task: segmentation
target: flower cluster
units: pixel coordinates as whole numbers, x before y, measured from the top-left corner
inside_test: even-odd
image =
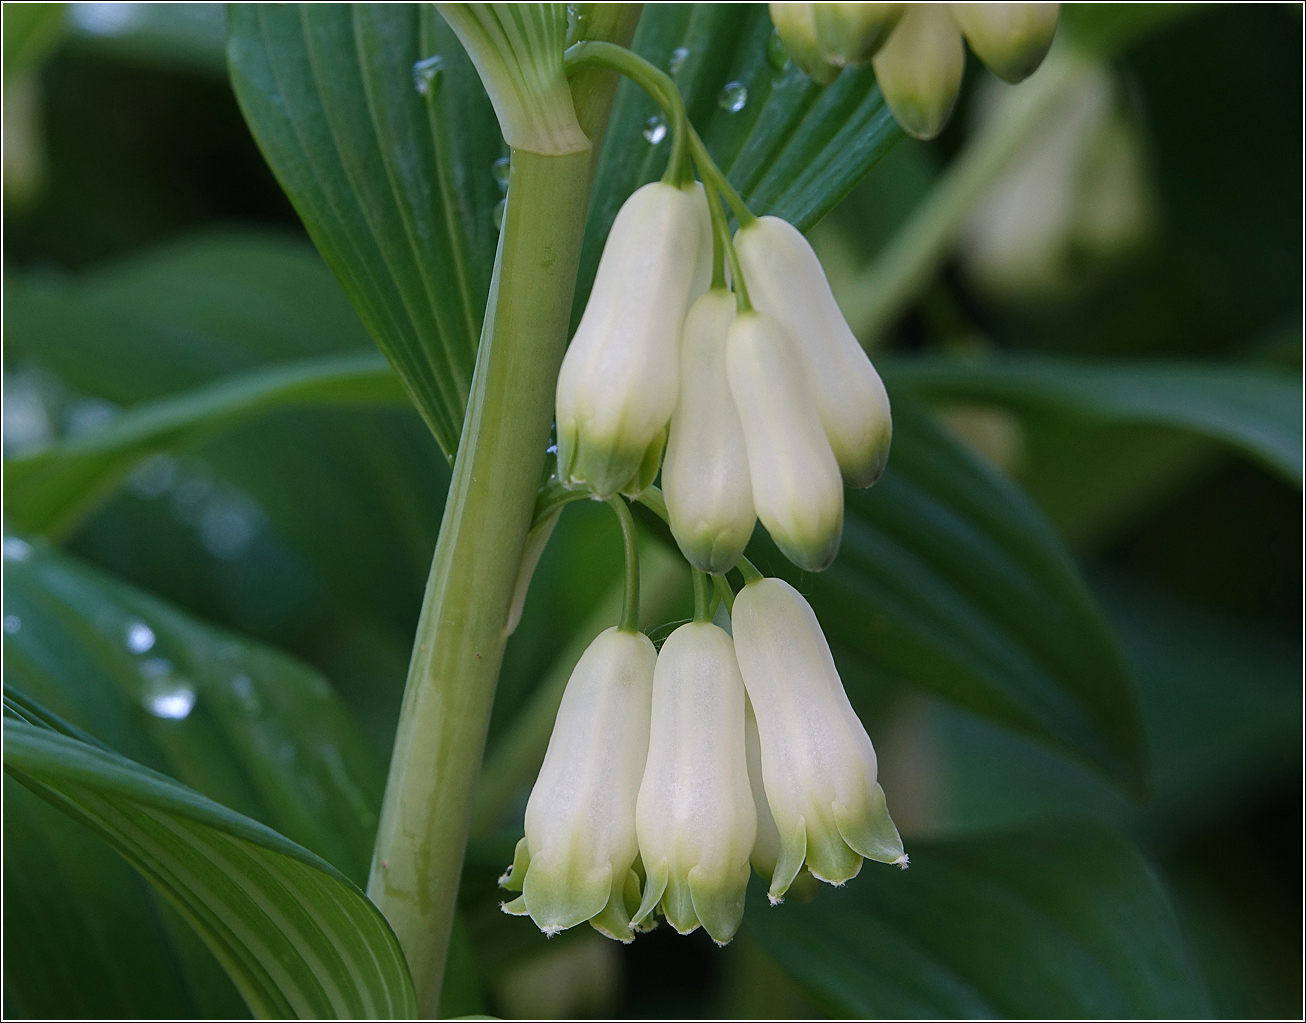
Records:
[[[843,520],[843,483],[862,488],[875,482],[886,460],[891,432],[890,405],[882,381],[842,316],[814,251],[798,229],[776,217],[749,218],[733,236],[733,252],[752,307],[739,311],[737,297],[723,287],[710,288],[713,229],[701,186],[682,189],[660,181],[637,190],[618,213],[603,252],[590,299],[561,369],[557,394],[559,473],[565,481],[605,497],[620,492],[634,496],[654,481],[666,443],[662,480],[672,532],[687,559],[698,570],[718,575],[735,566],[759,518],[790,561],[813,572],[827,568],[838,552]]]
[[[1036,70],[1049,48],[1057,26],[1060,3],[770,3],[770,10],[775,26],[795,62],[822,85],[830,83],[843,67],[873,61],[876,77],[886,101],[900,125],[914,137],[926,139],[935,137],[947,123],[957,97],[965,65],[963,35],[977,57],[1004,81],[1017,83]]]
[[[586,921],[609,937],[629,942],[657,909],[680,934],[702,927],[721,945],[732,939],[742,919],[751,861],[769,880],[769,896],[778,903],[804,865],[818,879],[840,885],[857,874],[864,858],[906,866],[907,859],[876,779],[876,758],[870,739],[848,700],[812,608],[788,583],[767,577],[746,584],[733,603],[732,634],[706,620],[678,627],[657,654],[647,636],[613,627],[599,636],[580,659],[567,685],[541,771],[527,805],[524,836],[502,886],[522,893],[503,909],[530,917],[548,935]],[[749,745],[755,745],[761,785],[750,780]]]

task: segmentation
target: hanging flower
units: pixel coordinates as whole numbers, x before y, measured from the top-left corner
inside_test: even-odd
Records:
[[[858,874],[864,857],[905,867],[908,861],[876,778],[877,766],[874,749],[845,692],[815,614],[799,593],[783,580],[769,578],[749,582],[735,599],[732,620],[735,648],[741,673],[756,717],[763,784],[778,833],[779,851],[768,893],[774,903],[783,896],[804,864],[817,879],[840,885]]]
[[[635,810],[649,742],[651,696],[656,652],[647,636],[613,627],[600,634],[585,651],[568,681],[541,770],[526,807],[525,836],[518,844],[514,862],[500,884],[523,894],[503,907],[506,912],[528,916],[549,936],[588,920],[599,931],[618,940],[632,941],[631,914],[640,902],[640,882],[632,867],[638,853]]]
[[[950,8],[953,19],[977,57],[1000,78],[1011,83],[1020,82],[1038,68],[1049,50],[1058,24],[1060,3],[951,3]]]
[[[796,566],[818,572],[833,563],[842,536],[843,494],[839,468],[826,438],[803,366],[791,342],[774,320],[762,312],[754,310],[738,314],[729,330],[727,340],[727,370],[731,393],[742,425],[756,512],[779,548]]]
[[[735,232],[735,246],[753,305],[776,321],[789,336],[807,376],[824,431],[844,478],[851,487],[870,486],[878,477],[887,459],[892,430],[889,399],[880,377],[842,315],[815,252],[797,228],[776,216],[764,216]]]
[[[652,463],[654,475],[678,393],[681,329],[690,303],[707,289],[711,271],[711,227],[701,185],[683,189],[661,181],[637,189],[620,209],[607,238],[587,306],[563,362],[558,381],[556,402],[560,476],[571,483],[587,485],[601,498],[636,487],[642,465]]]
[[[682,335],[680,396],[671,423],[661,479],[673,534],[686,558],[700,571],[720,575],[735,565],[751,537],[756,519],[742,426],[730,393],[726,368],[726,338],[735,317],[735,296],[723,289],[714,289],[699,299],[690,309]]]
[[[653,686],[652,724],[647,762],[638,798],[636,817],[640,851],[647,877],[643,901],[634,922],[644,921],[657,906],[674,929],[685,935],[702,926],[719,945],[730,941],[741,923],[757,820],[746,764],[744,717],[745,693],[730,636],[715,624],[694,621],[677,629],[665,642],[658,657]]]

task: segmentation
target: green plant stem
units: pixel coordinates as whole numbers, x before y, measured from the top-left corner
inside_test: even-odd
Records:
[[[926,288],[947,255],[977,201],[1062,104],[1068,94],[1093,67],[1085,58],[1063,46],[1050,54],[1043,67],[1026,82],[1011,91],[1005,107],[947,168],[918,208],[871,265],[846,292],[858,298],[848,311],[848,322],[863,345],[870,346]]]
[[[710,178],[705,178],[704,185],[708,201],[714,240],[714,276],[713,287],[716,287],[716,275],[721,266],[721,262],[729,262],[731,281],[736,299],[738,312],[746,312],[752,310],[744,277],[721,205],[716,183]],[[722,284],[725,276],[722,272]]]
[[[567,49],[564,66],[568,75],[589,67],[601,67],[618,72],[638,84],[661,108],[671,124],[672,145],[667,167],[662,180],[677,186],[689,184],[693,179],[689,148],[690,128],[681,95],[668,75],[643,58],[622,46],[600,41],[582,41]]]
[[[505,218],[468,407],[416,637],[373,858],[367,893],[389,919],[407,956],[422,1011],[432,1017],[436,1012],[475,790],[512,601],[544,464],[557,374],[562,359],[589,194],[589,151],[550,157],[519,150],[513,152],[510,188],[514,197]]]
[[[633,633],[639,631],[639,597],[640,581],[638,540],[632,515],[624,499],[618,495],[614,495],[605,501],[614,511],[620,523],[623,537],[625,582],[625,592],[619,629]]]
[[[724,575],[713,576],[713,584],[719,599],[725,603],[728,613],[733,613],[734,592]]]
[[[694,622],[706,622],[711,620],[713,608],[712,594],[713,594],[712,584],[707,575],[696,569],[692,569],[695,605],[694,616]]]

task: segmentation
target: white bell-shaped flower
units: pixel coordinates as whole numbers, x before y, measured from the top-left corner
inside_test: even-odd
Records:
[[[804,864],[819,879],[839,885],[859,873],[863,857],[905,867],[908,861],[877,781],[877,760],[869,737],[848,700],[820,626],[810,606],[794,588],[780,579],[768,578],[749,582],[735,599],[732,618],[736,655],[758,726],[761,768],[767,801],[779,835],[779,853],[768,891],[773,902],[781,899]]]
[[[807,374],[824,430],[846,482],[853,487],[869,487],[879,475],[887,458],[892,430],[890,403],[881,379],[841,313],[816,254],[802,233],[782,218],[763,216],[735,233],[735,246],[753,306],[776,320],[793,342]]]
[[[629,918],[640,902],[640,883],[632,866],[639,851],[634,814],[648,748],[655,650],[647,636],[610,627],[590,644],[573,671],[564,693],[542,767],[526,807],[524,838],[519,842],[513,865],[500,884],[523,894],[503,907],[506,912],[529,916],[549,936],[588,920],[599,931],[624,942],[633,939]]]
[[[816,3],[773,2],[768,5],[773,24],[791,58],[801,69],[820,85],[829,85],[841,71],[841,66],[833,63],[823,57],[818,43],[815,14]]]
[[[817,44],[824,58],[837,66],[860,65],[871,59],[889,37],[907,5],[903,3],[872,3],[828,2],[811,4],[814,14]]]
[[[659,904],[669,924],[684,935],[702,926],[719,945],[731,941],[742,919],[757,820],[748,774],[745,746],[745,693],[730,636],[714,624],[694,621],[677,629],[663,644],[654,675],[652,721],[647,762],[638,799],[636,818],[640,852],[647,877],[642,904],[633,922],[643,922]]]
[[[559,474],[566,481],[586,485],[605,498],[628,488],[648,459],[656,459],[678,397],[681,328],[690,304],[709,287],[711,272],[711,221],[701,185],[683,188],[656,181],[635,191],[618,212],[604,247],[588,303],[560,370],[556,398]]]
[[[680,395],[671,423],[661,478],[672,532],[686,558],[700,571],[721,575],[735,565],[751,537],[756,519],[742,426],[730,393],[726,368],[726,338],[735,317],[735,296],[725,289],[713,289],[696,301],[689,311],[682,334]]]
[[[1010,83],[1020,82],[1038,68],[1049,49],[1056,31],[1060,9],[1060,3],[951,3],[950,7],[953,20],[965,36],[976,56],[999,77]]]
[[[761,311],[753,310],[737,314],[727,336],[727,371],[730,389],[743,429],[755,510],[778,547],[793,563],[806,570],[819,571],[829,566],[837,554],[842,532],[843,494],[839,469],[821,423],[805,371],[790,339],[775,321]]]
[[[919,139],[932,139],[942,130],[952,112],[964,73],[965,55],[960,33],[952,20],[947,3],[912,3],[907,9],[887,41],[873,59],[877,81],[896,120],[907,133]]]

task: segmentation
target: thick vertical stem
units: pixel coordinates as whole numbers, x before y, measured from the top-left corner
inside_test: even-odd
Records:
[[[369,882],[369,894],[393,926],[407,956],[423,1012],[435,1016],[478,772],[507,630],[507,620],[545,456],[553,407],[554,387],[564,348],[588,200],[590,155],[588,150],[561,157],[514,151],[507,208],[469,405],[427,588],[397,734]]]

